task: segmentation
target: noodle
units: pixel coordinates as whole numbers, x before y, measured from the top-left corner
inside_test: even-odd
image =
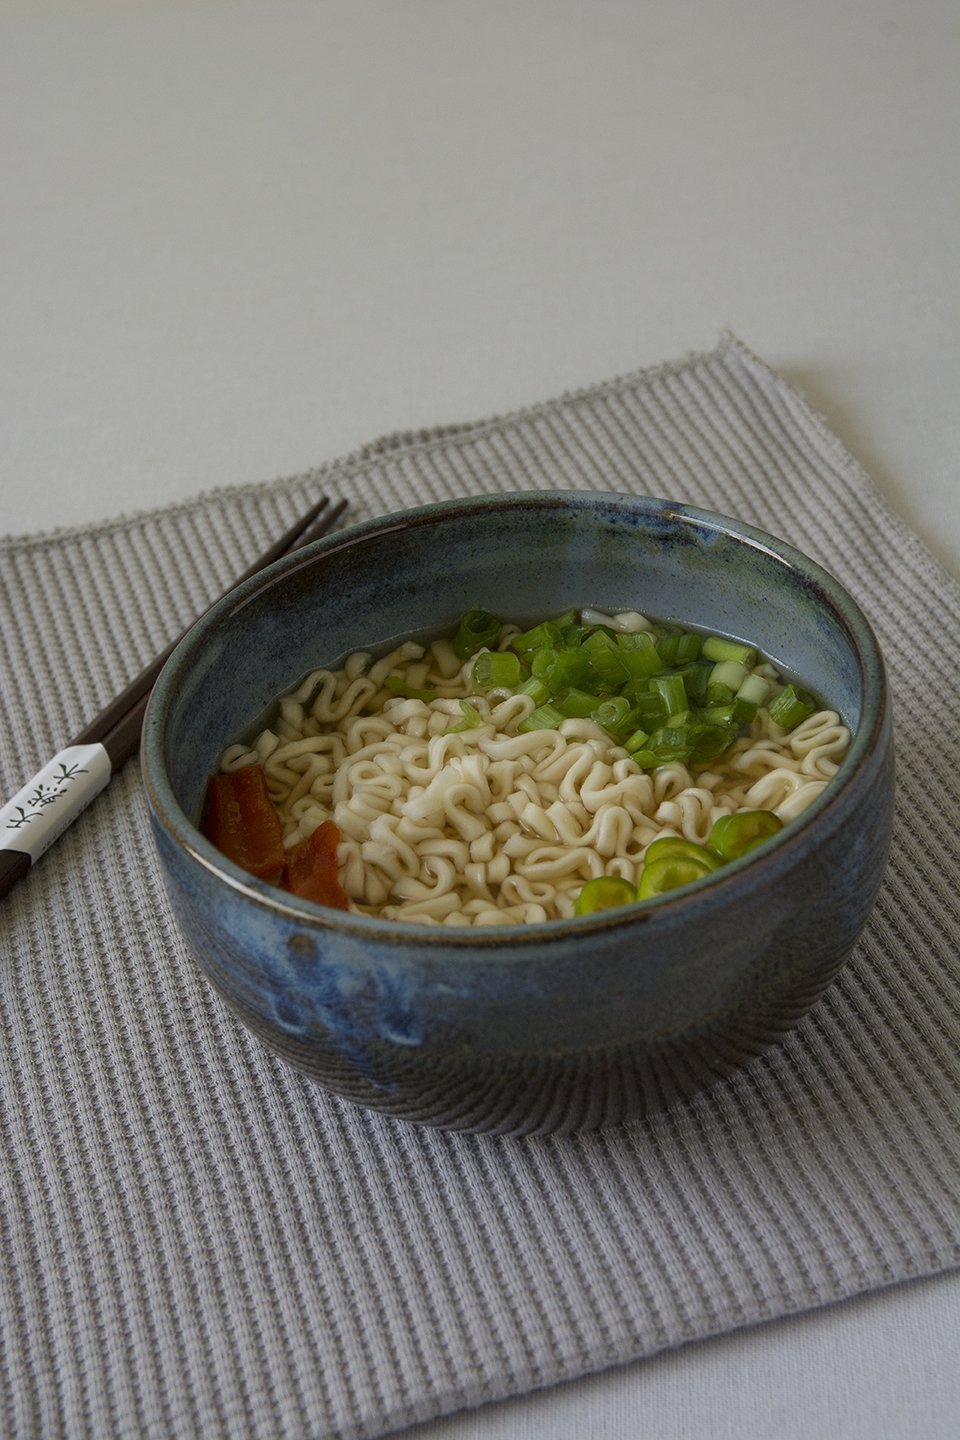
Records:
[[[661,835],[675,835],[703,845],[716,819],[743,810],[770,809],[785,823],[803,811],[827,785],[849,743],[849,733],[835,711],[819,710],[784,734],[761,708],[747,733],[718,758],[695,766],[674,761],[646,771],[593,720],[570,718],[554,729],[517,730],[536,705],[528,695],[494,691],[476,694],[472,658],[460,663],[447,639],[424,646],[408,641],[380,659],[358,651],[339,669],[317,669],[279,703],[277,722],[248,745],[232,745],[222,755],[221,768],[230,771],[255,763],[263,766],[289,849],[331,818],[340,829],[340,877],[353,911],[395,920],[450,926],[524,924],[571,916],[584,882],[605,874],[636,883],[648,845]],[[438,698],[419,699],[391,693],[383,682],[399,675],[405,689],[430,689]],[[465,727],[462,701],[469,700],[478,723]],[[517,627],[503,627],[498,648],[503,648]]]

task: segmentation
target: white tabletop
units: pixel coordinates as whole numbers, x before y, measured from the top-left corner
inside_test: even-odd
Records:
[[[220,0],[0,0],[0,531],[19,533],[83,523],[191,497],[205,489],[299,472],[389,431],[483,417],[712,344],[728,327],[802,389],[897,509],[950,569],[960,569],[960,334],[958,137],[960,33],[952,0],[817,0],[791,6],[755,0],[580,0]],[[877,1437],[960,1433],[960,1277],[932,1279],[687,1348],[631,1368],[419,1428],[424,1440],[492,1440],[496,1437]]]

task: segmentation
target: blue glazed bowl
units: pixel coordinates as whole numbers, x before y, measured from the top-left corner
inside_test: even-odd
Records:
[[[790,546],[737,522],[661,500],[591,492],[534,492],[439,503],[357,525],[276,564],[214,606],[176,649],[155,689],[145,721],[142,760],[152,825],[171,902],[199,967],[241,1021],[286,1060],[346,1099],[397,1117],[451,1129],[519,1134],[593,1128],[649,1113],[729,1075],[791,1028],[835,977],[866,921],[881,881],[891,828],[893,773],[890,708],[881,655],[864,615],[835,580]],[[762,849],[694,886],[617,911],[523,927],[446,928],[404,924],[326,909],[257,881],[225,859],[196,828],[206,780],[225,745],[315,665],[416,632],[441,630],[474,605],[522,619],[586,605],[639,610],[748,640],[840,711],[855,737],[835,779],[806,812]]]

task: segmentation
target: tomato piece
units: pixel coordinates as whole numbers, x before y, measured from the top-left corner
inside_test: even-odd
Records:
[[[306,839],[302,840],[286,852],[286,870],[283,887],[295,895],[342,910],[349,909],[349,899],[339,880],[338,846],[340,841],[339,827],[331,820],[325,820]]]
[[[208,779],[201,829],[208,839],[228,858],[253,875],[276,883],[280,880],[285,862],[280,818],[269,796],[265,771],[255,763],[232,772],[213,775]]]

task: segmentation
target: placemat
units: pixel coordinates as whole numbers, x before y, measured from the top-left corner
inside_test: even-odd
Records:
[[[233,1021],[196,973],[174,926],[154,861],[138,767],[132,762],[0,907],[0,1421],[9,1435],[364,1437],[655,1353],[674,1345],[954,1266],[960,1261],[960,986],[958,966],[960,735],[954,680],[960,668],[960,592],[799,395],[730,335],[714,350],[483,423],[391,438],[305,476],[207,495],[185,505],[105,525],[0,543],[0,789],[13,791],[321,492],[348,497],[353,520],[423,501],[512,488],[601,488],[658,495],[735,515],[788,539],[837,574],[866,610],[885,650],[895,694],[899,801],[892,859],[876,911],[846,971],[788,1040],[731,1080],[673,1111],[607,1132],[526,1140],[446,1135],[363,1112],[333,1098],[278,1062]]]

